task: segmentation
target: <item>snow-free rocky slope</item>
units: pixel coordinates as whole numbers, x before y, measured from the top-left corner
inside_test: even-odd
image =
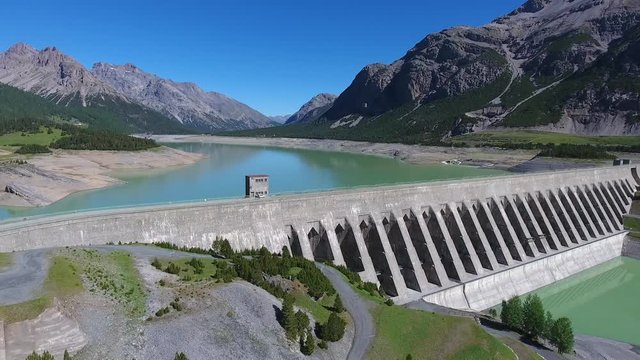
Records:
[[[191,83],[178,83],[146,73],[132,65],[117,66],[98,62],[91,71],[72,58],[54,47],[37,50],[26,44],[18,43],[0,54],[0,83],[39,95],[52,103],[68,109],[59,112],[72,113],[77,120],[97,127],[135,132],[146,131],[172,133],[190,131],[216,131],[265,127],[274,124],[266,116],[237,101],[218,93],[206,92]]]
[[[497,127],[525,127],[584,134],[640,134],[638,100],[640,79],[637,69],[638,48],[633,36],[640,21],[640,0],[530,0],[513,12],[481,27],[456,27],[427,36],[393,64],[374,64],[366,66],[319,120],[314,122],[313,131],[324,136],[353,139],[436,143],[451,135]],[[629,37],[625,46],[618,43],[623,37]],[[615,67],[615,81],[608,77]],[[623,59],[620,54],[620,45],[625,49]],[[601,69],[596,75],[595,64]]]

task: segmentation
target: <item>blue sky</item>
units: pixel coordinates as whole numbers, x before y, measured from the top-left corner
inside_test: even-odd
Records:
[[[5,49],[17,42],[26,42],[36,47],[55,46],[89,67],[95,62],[133,63],[144,70],[173,80],[195,82],[206,90],[222,92],[243,102],[268,115],[292,113],[312,96],[321,92],[339,93],[347,87],[361,67],[374,62],[388,63],[398,58],[426,35],[456,25],[482,25],[520,5],[525,0],[438,0],[359,1],[337,0],[314,1],[296,0],[193,0],[171,1],[149,0],[57,0],[9,0],[2,3],[3,16],[0,25],[0,49]]]

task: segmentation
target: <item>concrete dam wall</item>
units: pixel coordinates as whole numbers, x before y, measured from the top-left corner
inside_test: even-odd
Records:
[[[505,298],[530,291],[620,255],[625,232],[622,225],[622,216],[630,210],[632,197],[640,183],[635,167],[614,167],[478,179],[356,189],[252,199],[135,208],[55,216],[0,224],[0,252],[47,247],[99,244],[122,241],[147,243],[165,241],[187,246],[208,248],[217,237],[227,238],[236,249],[267,247],[272,251],[280,251],[285,244],[296,255],[315,260],[330,260],[358,272],[363,280],[376,283],[399,303],[421,298],[445,306],[480,310],[495,305]]]

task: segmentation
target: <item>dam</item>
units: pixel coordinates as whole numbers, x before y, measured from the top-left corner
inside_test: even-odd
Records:
[[[170,242],[180,246],[209,248],[216,238],[227,238],[235,249],[266,247],[276,253],[287,245],[294,255],[317,261],[331,261],[358,273],[363,280],[376,283],[398,304],[420,299],[453,308],[483,310],[509,297],[529,292],[621,255],[625,232],[621,217],[630,211],[632,198],[640,184],[636,166],[611,167],[475,179],[364,188],[261,198],[140,207],[59,215],[0,223],[0,253],[38,248],[136,242],[144,243]]]

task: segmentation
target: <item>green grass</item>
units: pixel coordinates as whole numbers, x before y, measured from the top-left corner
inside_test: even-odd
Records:
[[[75,265],[69,259],[59,256],[57,256],[52,259],[48,274],[45,280],[41,295],[37,298],[33,300],[17,304],[5,306],[0,306],[0,318],[6,322],[11,323],[35,318],[47,308],[50,306],[54,297],[60,298],[76,294],[83,291],[82,281]]]
[[[624,217],[624,227],[630,230],[630,235],[636,238],[636,239],[640,239],[640,219],[636,218],[628,217]]]
[[[13,305],[4,306],[0,306],[0,317],[4,322],[8,324],[35,318],[51,305],[52,298],[48,296],[43,296],[33,300]]]
[[[486,131],[458,136],[451,139],[453,143],[480,144],[487,144],[497,146],[508,144],[557,144],[590,145],[613,146],[640,146],[640,137],[636,136],[586,136],[538,131]]]
[[[10,253],[0,253],[0,269],[2,269],[11,265],[12,261],[12,254]]]
[[[68,258],[57,256],[53,258],[46,280],[45,278],[44,288],[45,292],[49,295],[57,297],[61,297],[76,294],[83,291],[82,281],[75,265]]]
[[[112,275],[118,275],[119,279],[115,281],[116,286],[112,288],[112,296],[118,301],[129,306],[131,313],[136,315],[140,315],[144,313],[146,305],[146,293],[143,288],[138,271],[135,265],[134,259],[129,252],[117,251],[109,254],[108,258],[115,266],[115,273]]]
[[[504,344],[481,329],[472,319],[439,315],[422,311],[408,309],[398,306],[377,305],[373,312],[374,320],[376,324],[376,336],[368,355],[369,359],[393,359],[404,358],[408,353],[415,359],[515,359],[514,354]]]
[[[199,281],[210,280],[215,277],[217,270],[216,261],[224,261],[222,260],[215,260],[208,258],[199,258],[204,266],[200,274],[195,273],[195,268],[188,264],[191,260],[190,257],[185,259],[173,259],[169,260],[165,259],[160,259],[163,271],[171,262],[177,265],[182,269],[178,275],[182,281]]]
[[[326,296],[317,302],[311,298],[308,294],[300,292],[294,292],[293,295],[295,299],[295,305],[300,307],[308,311],[313,317],[317,321],[321,323],[325,323],[328,319],[331,312],[330,310],[334,303],[335,299],[335,295],[330,296]]]
[[[48,135],[47,129],[41,126],[40,132],[34,134],[30,133],[16,132],[0,136],[0,146],[7,146],[30,145],[40,145],[47,146],[54,142],[62,137],[62,131],[59,129],[52,129],[52,133]],[[23,133],[26,136],[22,136]]]

